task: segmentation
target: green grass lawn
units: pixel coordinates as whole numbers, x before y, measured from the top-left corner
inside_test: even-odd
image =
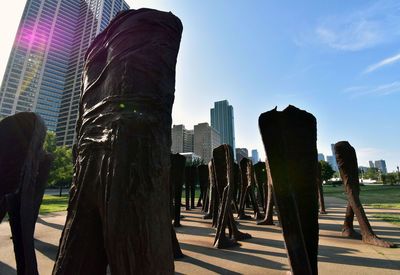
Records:
[[[57,195],[44,195],[43,200],[40,208],[39,213],[45,213],[52,212],[63,211],[67,210],[69,198],[69,195],[62,195],[61,197]]]
[[[400,186],[361,186],[360,199],[363,204],[376,208],[400,208]],[[45,195],[40,209],[40,213],[63,211],[67,210],[69,195],[64,195],[60,197],[55,195]],[[344,189],[343,185],[338,186],[324,185],[323,189],[325,196],[331,196],[347,200],[347,196]],[[376,214],[372,216],[400,226],[400,214]],[[200,189],[196,188],[195,196],[196,200],[196,204],[200,194]],[[181,192],[183,201],[185,197],[185,189]]]
[[[368,185],[370,186],[361,186],[360,195],[360,200],[364,206],[365,205],[375,208],[400,208],[400,186],[374,186]],[[324,196],[331,196],[347,200],[347,195],[345,192],[343,185],[338,186],[324,185],[323,188],[324,192]],[[400,214],[374,214],[373,217],[379,218],[386,221],[400,226]]]

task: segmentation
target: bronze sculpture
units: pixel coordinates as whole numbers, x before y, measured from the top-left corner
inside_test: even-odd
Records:
[[[86,53],[77,126],[77,154],[76,171],[71,188],[67,219],[62,235],[53,274],[105,274],[108,263],[111,273],[120,274],[173,274],[174,270],[169,199],[169,181],[171,134],[171,116],[175,87],[175,69],[182,31],[182,25],[179,19],[171,13],[147,9],[125,11],[119,13],[102,33],[96,37]]]

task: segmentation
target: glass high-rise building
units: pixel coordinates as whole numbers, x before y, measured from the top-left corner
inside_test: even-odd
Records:
[[[75,127],[76,115],[76,107],[79,100],[80,74],[83,63],[83,57],[88,45],[100,31],[104,29],[115,14],[120,10],[129,9],[128,5],[122,0],[27,0],[14,42],[0,89],[0,117],[5,117],[22,111],[32,111],[40,114],[49,130],[56,131],[60,119],[67,122],[64,130],[57,131],[58,145],[72,145],[74,133],[70,137],[71,129]],[[64,111],[60,114],[60,108]]]
[[[70,63],[69,61],[66,80],[58,120],[56,135],[57,144],[71,146],[75,143],[75,129],[78,113],[78,107],[80,95],[81,81],[81,76],[84,63],[84,56],[90,44],[99,33],[105,29],[110,21],[119,11],[129,9],[129,6],[122,0],[80,0],[81,4],[79,12],[72,45]]]
[[[335,153],[334,144],[331,144],[332,158],[333,156],[331,167],[332,165],[332,169],[337,172],[339,171],[338,169]]]
[[[234,115],[233,108],[226,99],[222,101],[214,102],[214,108],[211,108],[210,112],[211,118],[211,126],[217,130],[220,134],[221,145],[225,143],[230,145],[233,149],[234,154],[236,159],[235,137],[234,124]]]
[[[77,19],[79,7],[79,1],[56,1],[28,0],[25,6],[3,79],[0,91],[0,117],[8,116],[18,112],[31,111],[39,113],[43,118],[48,129],[56,131],[59,109],[61,102],[70,56],[70,51],[74,34],[74,28]]]
[[[258,151],[257,149],[253,149],[252,151],[252,155],[251,157],[253,164],[255,164],[259,162],[259,156]]]

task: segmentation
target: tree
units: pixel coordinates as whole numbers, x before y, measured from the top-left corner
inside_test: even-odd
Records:
[[[47,131],[43,147],[44,151],[48,152],[49,153],[53,154],[57,147],[56,142],[56,138],[55,133],[51,131]]]
[[[377,179],[378,177],[378,171],[379,169],[375,167],[369,167],[371,168],[367,168],[364,174],[364,177],[370,179]]]
[[[327,180],[331,179],[335,172],[332,168],[330,164],[327,162],[323,160],[320,160],[321,168],[321,177],[323,181],[327,181]]]
[[[54,160],[47,183],[47,187],[53,186],[57,186],[61,187],[67,185],[72,181],[73,173],[72,150],[67,148],[66,146],[61,147],[56,145],[56,141],[54,132],[47,131],[47,133],[43,147],[46,152],[50,153],[54,156]]]

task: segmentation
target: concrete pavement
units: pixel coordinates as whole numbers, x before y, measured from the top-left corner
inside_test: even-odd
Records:
[[[203,214],[198,209],[189,211],[183,211],[182,227],[176,229],[178,238],[185,257],[175,262],[176,274],[285,274],[289,270],[288,261],[280,228],[275,226],[257,226],[254,220],[239,221],[239,229],[252,235],[252,239],[241,242],[239,246],[223,250],[214,249],[212,245],[216,230],[211,228],[210,221],[201,219]],[[326,196],[326,203],[328,215],[320,215],[319,268],[319,274],[372,274],[400,274],[400,248],[382,248],[364,244],[360,241],[341,237],[341,228],[343,223],[346,201]],[[51,274],[62,228],[65,221],[66,211],[40,215],[36,226],[35,241],[39,272],[41,274]],[[0,226],[0,275],[16,274],[11,235],[8,222],[3,222]],[[400,245],[400,227],[373,218],[370,214],[388,212],[400,214],[400,209],[383,209],[365,208],[375,233],[379,236]],[[356,225],[356,230],[360,229]]]

